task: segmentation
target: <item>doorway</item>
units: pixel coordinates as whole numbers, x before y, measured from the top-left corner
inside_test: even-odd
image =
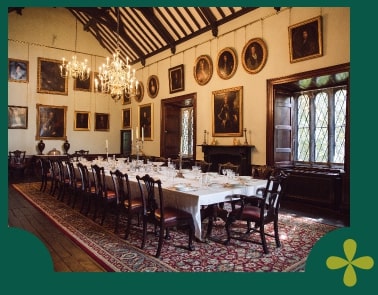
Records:
[[[192,159],[196,159],[196,100],[197,96],[196,93],[189,94],[161,100],[161,125],[160,156],[167,158],[177,158],[180,151],[180,147],[189,143],[192,147],[192,153],[183,156]],[[190,110],[192,115],[192,119],[190,124],[192,132],[187,132],[184,138],[182,130],[189,127],[183,125],[183,120],[182,116],[183,110]],[[188,133],[191,137],[186,137]]]

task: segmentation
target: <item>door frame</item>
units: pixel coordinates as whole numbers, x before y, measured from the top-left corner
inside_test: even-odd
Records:
[[[197,112],[196,109],[197,93],[192,93],[188,94],[164,99],[161,100],[161,111],[160,146],[160,154],[163,158],[165,155],[165,139],[166,133],[164,129],[165,123],[165,107],[174,105],[179,108],[193,107],[193,159],[196,159],[196,142],[197,132],[196,127],[197,115],[196,117]],[[180,145],[179,141],[177,144]]]

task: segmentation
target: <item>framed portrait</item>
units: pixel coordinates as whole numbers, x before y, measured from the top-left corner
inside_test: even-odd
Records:
[[[210,56],[206,55],[202,55],[196,58],[194,69],[193,72],[195,80],[199,85],[203,85],[207,84],[210,80],[212,76],[213,72],[213,64]]]
[[[95,121],[95,126],[94,130],[97,131],[109,131],[109,114],[107,113],[95,113],[94,117]]]
[[[135,96],[134,97],[137,102],[141,102],[143,100],[144,94],[144,87],[142,82],[140,81],[138,81],[138,84]]]
[[[92,82],[93,86],[93,91],[96,93],[101,93],[102,91],[102,86],[101,81],[98,76],[100,74],[97,72],[93,72],[93,76],[92,78],[93,84]]]
[[[79,91],[84,91],[91,92],[92,86],[92,75],[89,75],[89,78],[85,80],[81,80],[79,79],[80,78],[74,79],[74,87],[73,85],[74,90]]]
[[[225,79],[229,79],[235,74],[237,67],[237,56],[234,49],[229,47],[223,49],[218,53],[217,60],[217,72],[220,78]]]
[[[140,105],[139,107],[138,116],[139,135],[140,136],[144,137],[144,140],[153,140],[153,106],[150,102],[149,104]]]
[[[253,38],[247,42],[242,51],[242,63],[245,70],[249,73],[254,74],[260,72],[263,68],[266,62],[267,58],[267,54],[268,54],[266,45],[264,41],[260,38]]]
[[[37,109],[37,131],[36,138],[37,140],[44,139],[57,139],[66,140],[66,114],[67,106],[54,106],[38,104],[36,105]]]
[[[126,108],[122,110],[122,129],[131,128],[131,108]]]
[[[213,119],[212,123],[213,131],[212,133],[213,137],[238,137],[243,136],[242,130],[243,128],[242,121],[243,123],[243,115],[242,111],[243,109],[242,105],[243,101],[243,92],[242,94],[243,86],[231,88],[215,91],[212,92],[212,101]]]
[[[74,116],[74,130],[83,131],[89,131],[90,129],[90,112],[80,111],[75,111]]]
[[[27,129],[28,125],[28,107],[20,106],[15,106],[9,105],[8,108],[8,129]]]
[[[15,82],[28,82],[29,72],[29,62],[25,60],[20,60],[9,58],[8,61],[8,81]]]
[[[156,75],[152,75],[148,78],[147,85],[147,90],[148,94],[151,98],[155,98],[157,96],[159,89],[159,81],[157,76]]]
[[[68,95],[68,78],[62,78],[60,74],[60,69],[61,61],[57,60],[49,59],[38,57],[37,85],[37,92],[40,93],[55,94],[64,95]]]
[[[289,37],[290,61],[292,63],[305,60],[322,56],[322,20],[321,15],[303,22],[293,25],[288,28]]]
[[[179,91],[183,91],[184,89],[184,65],[183,64],[170,68],[169,69],[169,87],[170,93],[174,93]]]

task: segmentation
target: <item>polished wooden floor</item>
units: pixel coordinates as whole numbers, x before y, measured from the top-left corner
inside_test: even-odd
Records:
[[[58,272],[102,272],[107,271],[64,234],[46,217],[42,214],[34,207],[20,194],[9,185],[8,200],[8,226],[21,228],[26,230],[35,235],[45,244],[51,255],[54,265],[54,270]],[[316,217],[320,219],[319,221],[340,226],[347,226],[349,221],[341,217],[329,212],[317,210]],[[305,215],[309,217],[314,217],[314,209],[303,206],[299,208],[294,204],[286,203],[281,210],[291,211],[301,215]],[[25,179],[22,181],[32,181],[32,179]]]
[[[9,185],[8,202],[8,222],[9,226],[25,229],[36,236],[44,243],[51,254],[54,266],[54,270],[60,272],[104,272],[106,270],[94,260],[85,252],[57,228],[53,223],[31,204],[20,194]]]

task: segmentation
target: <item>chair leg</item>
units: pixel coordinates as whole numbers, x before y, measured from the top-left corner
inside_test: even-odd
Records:
[[[278,224],[278,220],[275,220],[274,223],[274,229],[275,237],[276,245],[277,247],[281,247],[280,238],[279,240]]]
[[[195,249],[194,245],[193,244],[195,228],[194,227],[194,223],[192,222],[189,226],[189,238],[188,247],[189,251],[194,251]]]
[[[145,217],[143,217],[143,233],[142,240],[141,249],[144,249],[145,243],[147,232],[147,219],[146,221]]]
[[[125,238],[126,240],[129,236],[131,228],[131,223],[132,215],[129,211],[128,216],[127,224],[125,234]],[[139,222],[139,214],[138,216],[138,224]]]
[[[231,233],[230,228],[231,224],[235,221],[233,219],[229,217],[226,222],[225,225],[225,229],[227,234],[227,238],[225,242],[223,243],[226,245],[228,245],[230,243],[231,237]]]
[[[267,246],[265,233],[264,230],[264,225],[261,225],[260,228],[260,235],[263,248],[264,253],[267,254],[269,253]]]
[[[159,258],[161,251],[164,239],[164,227],[160,227],[160,231],[158,245],[157,251],[155,257],[158,258]]]

